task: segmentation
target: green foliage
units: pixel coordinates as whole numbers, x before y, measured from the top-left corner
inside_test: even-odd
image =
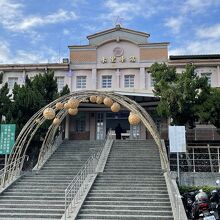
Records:
[[[203,102],[207,100],[210,90],[210,86],[208,86],[207,79],[202,77],[198,77],[195,72],[195,67],[192,65],[187,65],[184,71],[180,74],[176,73],[175,68],[169,67],[165,64],[160,64],[156,63],[151,66],[150,71],[155,80],[154,90],[153,91],[156,96],[160,97],[160,101],[157,108],[157,111],[160,116],[173,118],[172,124],[177,125],[188,125],[189,127],[193,127],[195,122],[199,117],[197,112]]]
[[[13,100],[9,108],[9,105],[3,105],[5,109],[1,109],[2,104],[0,107],[0,112],[6,113],[5,108],[7,112],[7,122],[16,124],[16,135],[18,135],[23,127],[32,116],[43,107],[51,102],[60,96],[69,92],[68,86],[65,86],[60,95],[57,90],[57,82],[52,71],[50,71],[44,74],[39,74],[31,81],[27,76],[25,80],[25,85],[20,86],[20,85],[15,84],[13,91]],[[30,159],[25,166],[32,168],[36,161],[40,147],[47,130],[51,123],[51,121],[45,121],[38,130],[34,136],[27,151],[28,156],[29,155]],[[8,89],[6,84],[0,91],[0,101],[5,100],[4,103],[8,100],[11,102],[8,96]]]
[[[10,98],[11,96],[9,93],[8,84],[6,84],[8,83],[4,84],[2,88],[0,90],[0,123],[2,123],[2,118],[3,114],[5,116],[8,114],[9,110],[11,107],[11,102]]]
[[[194,191],[202,189],[204,192],[209,193],[213,190],[216,189],[220,190],[220,187],[212,186],[179,186],[180,195],[181,194],[182,194],[186,192]]]
[[[198,111],[199,118],[200,118],[202,122],[208,123],[209,122],[216,126],[218,128],[220,128],[220,88],[211,88],[209,93],[209,97],[201,103],[201,107]]]
[[[70,89],[69,89],[68,85],[65,85],[61,91],[60,90],[59,96],[61,97],[62,96],[70,93]]]
[[[36,75],[33,80],[32,83],[32,87],[34,90],[38,90],[41,94],[43,98],[42,102],[42,106],[44,106],[49,103],[58,98],[58,92],[56,79],[54,77],[54,73],[53,71],[49,71],[43,75],[41,74]]]

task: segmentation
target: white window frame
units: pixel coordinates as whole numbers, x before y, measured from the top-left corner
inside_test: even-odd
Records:
[[[102,80],[101,84],[102,82],[101,87],[104,88],[111,88],[112,86],[112,75],[102,75]]]
[[[8,77],[8,86],[9,90],[13,90],[15,83],[19,84],[18,83],[18,77]]]
[[[155,83],[155,78],[151,76],[153,75],[150,75],[150,76],[150,87],[154,87]]]
[[[124,75],[124,87],[127,88],[134,88],[134,83],[135,75],[131,74],[127,75]]]
[[[207,77],[208,82],[208,86],[209,84],[211,87],[212,83],[212,72],[202,72],[201,75],[201,77]]]
[[[85,89],[86,88],[87,76],[76,76],[76,88],[79,89]]]
[[[55,79],[56,77],[58,91],[59,92],[63,89],[64,85],[64,76],[56,76]]]

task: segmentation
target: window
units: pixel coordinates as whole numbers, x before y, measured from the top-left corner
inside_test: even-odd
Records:
[[[104,75],[106,76],[102,76],[102,88],[111,88],[112,86],[112,76],[110,75]]]
[[[81,89],[86,88],[86,76],[77,76],[76,83],[76,87],[77,89]]]
[[[8,86],[9,90],[13,90],[15,82],[16,83],[18,83],[18,78],[16,77],[9,77],[8,80]]]
[[[150,85],[152,87],[154,87],[155,83],[156,83],[155,78],[151,76],[151,80]]]
[[[206,77],[208,81],[208,85],[212,86],[211,85],[211,74],[213,73],[201,73],[201,77]]]
[[[129,88],[134,87],[134,75],[125,75],[124,78],[124,86],[125,88]]]
[[[57,78],[56,76],[57,84],[58,92],[59,92],[63,89],[64,85],[64,77],[60,76],[58,76]]]
[[[75,124],[77,133],[78,132],[84,132],[86,129],[86,120],[85,113],[83,112],[79,113],[78,114],[76,117],[76,122]]]

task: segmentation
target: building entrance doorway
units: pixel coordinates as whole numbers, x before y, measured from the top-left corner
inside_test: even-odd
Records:
[[[116,113],[111,112],[107,112],[106,115],[106,130],[107,132],[110,128],[113,132],[119,123],[122,129],[122,138],[129,138],[130,136],[130,125],[128,121],[129,112],[127,111],[124,111]]]

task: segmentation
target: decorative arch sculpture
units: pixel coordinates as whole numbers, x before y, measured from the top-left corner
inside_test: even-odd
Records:
[[[113,92],[85,90],[83,91],[73,92],[69,94],[63,96],[50,103],[41,109],[33,115],[25,125],[18,136],[15,143],[12,154],[10,155],[7,163],[10,168],[10,173],[4,178],[10,178],[10,176],[16,168],[20,170],[23,166],[23,161],[20,163],[19,168],[11,165],[19,158],[26,154],[27,149],[33,137],[38,129],[41,125],[46,119],[44,118],[43,113],[46,108],[52,108],[57,112],[56,115],[60,119],[60,123],[56,124],[51,124],[46,135],[42,146],[40,151],[39,158],[42,157],[45,152],[47,145],[52,144],[54,140],[55,135],[59,125],[61,123],[68,113],[65,109],[57,110],[56,107],[56,103],[60,102],[65,103],[71,98],[79,99],[79,102],[89,102],[89,98],[92,96],[97,96],[108,97],[122,106],[126,108],[137,115],[148,130],[152,136],[158,147],[160,152],[161,159],[166,163],[166,157],[162,148],[160,137],[155,124],[150,115],[146,111],[146,110],[133,100],[123,95],[118,94]]]

